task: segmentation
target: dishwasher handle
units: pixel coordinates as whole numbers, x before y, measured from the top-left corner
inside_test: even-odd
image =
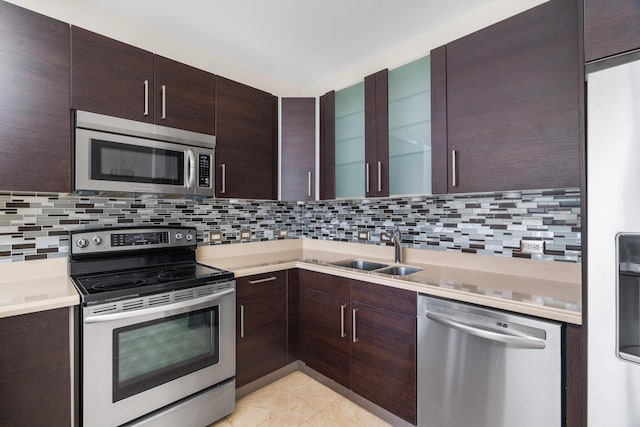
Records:
[[[443,325],[477,337],[510,345],[522,348],[533,349],[545,349],[545,341],[535,338],[518,336],[485,330],[445,317],[427,312],[426,316],[427,318]]]

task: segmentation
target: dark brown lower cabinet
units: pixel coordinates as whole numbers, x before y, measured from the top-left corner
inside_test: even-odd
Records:
[[[300,359],[300,309],[299,286],[299,269],[287,270],[287,364],[294,362]]]
[[[416,296],[415,292],[308,271],[300,271],[302,307],[303,360],[307,365],[374,403],[413,424],[417,422],[416,409]]]
[[[351,280],[351,297],[352,331],[351,358],[351,389],[358,394],[413,424],[417,423],[416,352],[416,293],[400,289],[358,281]]]
[[[303,340],[303,360],[310,367],[350,389],[350,319],[349,302],[350,288],[349,279],[308,271],[300,271],[300,283],[302,287],[302,320],[301,324]]]
[[[286,365],[287,361],[287,349],[286,270],[270,273],[245,277],[236,279],[237,292],[236,309],[237,322],[236,335],[236,387],[240,387],[264,376]]]
[[[40,312],[9,317],[0,320],[0,426],[69,426],[71,422],[71,400],[69,334],[69,308],[61,308]]]
[[[581,427],[587,425],[587,332],[585,325],[579,325],[567,324],[566,329],[565,358],[566,392],[566,427]]]

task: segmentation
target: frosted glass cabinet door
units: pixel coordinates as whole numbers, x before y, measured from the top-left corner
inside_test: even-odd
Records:
[[[389,191],[390,195],[431,193],[431,132],[430,57],[425,57],[389,71],[388,80],[389,120]]]
[[[335,198],[345,198],[364,197],[365,193],[365,148],[364,125],[364,84],[363,82],[335,92]]]

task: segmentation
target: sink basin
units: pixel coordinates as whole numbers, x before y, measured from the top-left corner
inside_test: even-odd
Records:
[[[330,263],[333,265],[337,266],[350,268],[359,270],[368,271],[376,270],[388,267],[388,265],[379,263],[361,260],[344,260],[346,261],[341,261]]]
[[[391,266],[386,268],[377,269],[376,272],[379,273],[391,275],[406,275],[414,273],[421,271],[421,269],[419,268],[404,266]]]

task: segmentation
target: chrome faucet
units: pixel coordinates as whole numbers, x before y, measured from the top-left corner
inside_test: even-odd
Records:
[[[395,256],[395,263],[399,265],[402,261],[402,257],[400,239],[401,238],[400,233],[399,226],[396,226],[393,232],[391,237],[394,244]]]

